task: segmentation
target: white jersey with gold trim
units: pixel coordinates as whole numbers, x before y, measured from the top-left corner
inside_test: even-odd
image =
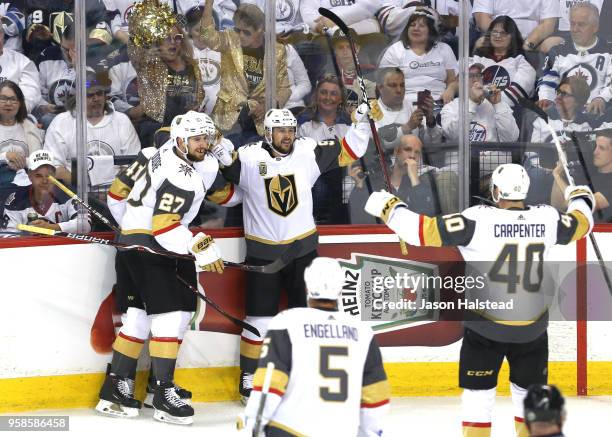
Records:
[[[193,235],[187,228],[198,212],[206,192],[202,177],[191,164],[177,156],[173,147],[165,147],[159,149],[148,161],[146,167],[134,167],[134,171],[142,172],[142,176],[137,177],[134,185],[128,196],[126,210],[122,220],[122,234],[119,241],[142,244],[148,242],[141,238],[150,235],[164,249],[184,254],[188,253],[188,243]],[[217,160],[206,154],[205,160]],[[152,238],[147,238],[151,244]]]
[[[593,223],[592,212],[583,199],[575,199],[569,203],[567,213],[562,213],[548,205],[529,206],[523,209],[505,209],[488,206],[477,206],[466,209],[461,213],[432,217],[416,214],[402,204],[391,211],[387,225],[409,244],[424,246],[457,246],[466,262],[466,277],[474,278],[473,286],[466,287],[466,299],[472,302],[478,300],[476,307],[466,307],[466,325],[486,337],[497,341],[514,342],[525,342],[535,338],[546,329],[548,320],[548,308],[557,289],[552,265],[546,264],[548,251],[555,244],[566,244],[584,237],[591,231]],[[486,301],[496,303],[492,308]]]
[[[390,396],[390,390],[382,362],[382,358],[370,327],[337,311],[328,311],[312,308],[294,308],[278,314],[270,322],[253,382],[254,387],[245,411],[246,417],[254,419],[257,413],[265,373],[268,362],[273,362],[275,366],[263,416],[269,427],[287,432],[291,435],[324,436],[356,436],[359,428],[370,432],[365,435],[379,435],[382,430],[381,420],[388,407]],[[305,412],[316,411],[316,420]]]
[[[313,215],[313,202],[311,188],[322,173],[346,165],[362,156],[366,150],[371,129],[367,123],[359,123],[351,126],[342,140],[327,140],[318,142],[308,136],[295,139],[293,151],[286,156],[275,157],[272,147],[263,141],[243,146],[238,149],[237,157],[232,165],[221,170],[227,180],[236,184],[244,191],[244,225],[247,250],[251,255],[266,259],[274,259],[285,250],[284,246],[296,240],[303,240],[302,255],[311,251],[316,247],[316,227]]]

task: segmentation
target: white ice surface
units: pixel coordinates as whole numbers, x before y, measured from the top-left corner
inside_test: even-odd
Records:
[[[193,426],[169,425],[152,420],[152,410],[142,409],[139,417],[132,419],[117,419],[99,415],[92,410],[85,409],[40,411],[19,415],[70,415],[70,432],[44,432],[45,436],[55,435],[94,436],[160,436],[191,435],[203,437],[210,436],[240,436],[234,426],[237,415],[242,412],[242,406],[237,402],[225,402],[221,403],[199,403],[194,405],[196,411]],[[421,397],[417,398],[393,398],[391,411],[387,419],[386,436],[395,436],[442,437],[461,436],[460,417],[460,399],[456,397]],[[612,396],[599,397],[567,397],[568,419],[563,431],[568,436],[600,436],[609,435],[612,424]],[[494,411],[492,437],[514,437],[513,408],[510,397],[498,397]],[[316,421],[316,413],[304,411],[298,414],[311,414]],[[21,436],[35,433],[19,432]],[[2,432],[3,436],[11,433]]]

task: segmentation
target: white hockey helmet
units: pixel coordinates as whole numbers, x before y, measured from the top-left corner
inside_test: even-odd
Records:
[[[201,135],[205,135],[208,139],[209,144],[213,144],[218,132],[216,127],[213,121],[207,114],[198,112],[191,110],[184,114],[175,116],[171,123],[170,136],[175,142],[180,137],[186,145],[189,137]]]
[[[521,165],[511,163],[499,165],[494,171],[491,177],[490,184],[490,188],[493,201],[497,202],[502,199],[507,200],[523,200],[527,197],[530,181],[529,177],[526,171]],[[499,189],[498,197],[495,194],[495,186]]]
[[[266,112],[264,120],[265,136],[266,140],[270,143],[272,142],[272,134],[273,128],[278,127],[290,127],[297,128],[297,121],[295,117],[291,111],[283,108],[284,109],[271,109]]]
[[[316,299],[337,300],[341,292],[344,281],[342,268],[336,259],[325,257],[318,257],[313,260],[309,266],[305,269],[304,276],[307,293],[308,298]]]

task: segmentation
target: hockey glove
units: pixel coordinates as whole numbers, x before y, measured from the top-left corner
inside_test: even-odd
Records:
[[[384,115],[377,101],[373,99],[369,101],[369,105],[363,101],[353,112],[351,116],[352,122],[356,124],[363,122],[368,122],[368,117],[373,119],[374,121],[378,121],[382,119]]]
[[[233,161],[232,155],[231,151],[224,146],[223,141],[219,141],[218,143],[213,146],[210,150],[214,157],[218,160],[219,164],[225,167],[231,165]]]
[[[201,273],[201,271],[222,273],[224,269],[223,261],[218,247],[211,236],[205,234],[200,232],[190,240],[188,249],[195,257],[196,271]]]
[[[365,206],[365,211],[369,214],[382,219],[384,223],[387,223],[390,217],[392,212],[396,207],[401,205],[405,207],[408,206],[397,197],[382,189],[381,191],[373,192],[368,199]]]
[[[589,187],[585,185],[580,185],[576,186],[574,185],[570,185],[566,187],[564,195],[565,195],[565,199],[569,202],[572,200],[580,198],[584,199],[591,209],[591,211],[594,211],[596,203],[595,198],[593,193]]]

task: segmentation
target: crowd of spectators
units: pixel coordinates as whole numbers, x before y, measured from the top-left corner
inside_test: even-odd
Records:
[[[368,190],[384,188],[380,161],[389,168],[392,189],[416,210],[429,214],[450,213],[460,209],[457,199],[457,180],[466,171],[478,171],[476,178],[482,183],[498,164],[514,161],[525,165],[534,182],[528,199],[563,207],[558,194],[566,183],[543,120],[524,108],[520,100],[529,99],[542,108],[567,149],[579,179],[592,182],[598,195],[598,221],[611,221],[608,187],[612,185],[610,159],[612,136],[612,33],[601,24],[612,8],[612,0],[473,0],[470,4],[470,44],[468,101],[470,140],[473,146],[470,169],[459,168],[457,148],[460,132],[459,70],[457,29],[460,4],[455,0],[276,0],[275,71],[268,71],[266,60],[264,0],[86,0],[86,21],[87,155],[97,157],[136,155],[141,148],[159,144],[156,138],[176,115],[192,110],[207,112],[235,147],[263,138],[267,74],[276,80],[275,106],[290,109],[298,120],[297,134],[321,141],[341,139],[351,122],[350,115],[363,96],[348,38],[332,22],[318,14],[318,7],[330,8],[350,27],[369,99],[376,101],[384,117],[376,123],[384,155],[381,160],[372,141],[364,158],[347,169],[330,172],[314,186],[315,216],[320,224],[371,222],[361,211]],[[57,179],[72,183],[72,160],[76,157],[75,66],[78,62],[73,0],[20,0],[0,4],[0,198],[16,186],[28,186],[27,157],[39,149],[50,151]],[[496,65],[508,71],[507,87],[487,82],[485,70]],[[92,179],[108,180],[116,169],[111,161],[101,164],[108,177]],[[486,197],[481,184],[470,193]],[[135,8],[135,3],[148,4],[147,8]]]

